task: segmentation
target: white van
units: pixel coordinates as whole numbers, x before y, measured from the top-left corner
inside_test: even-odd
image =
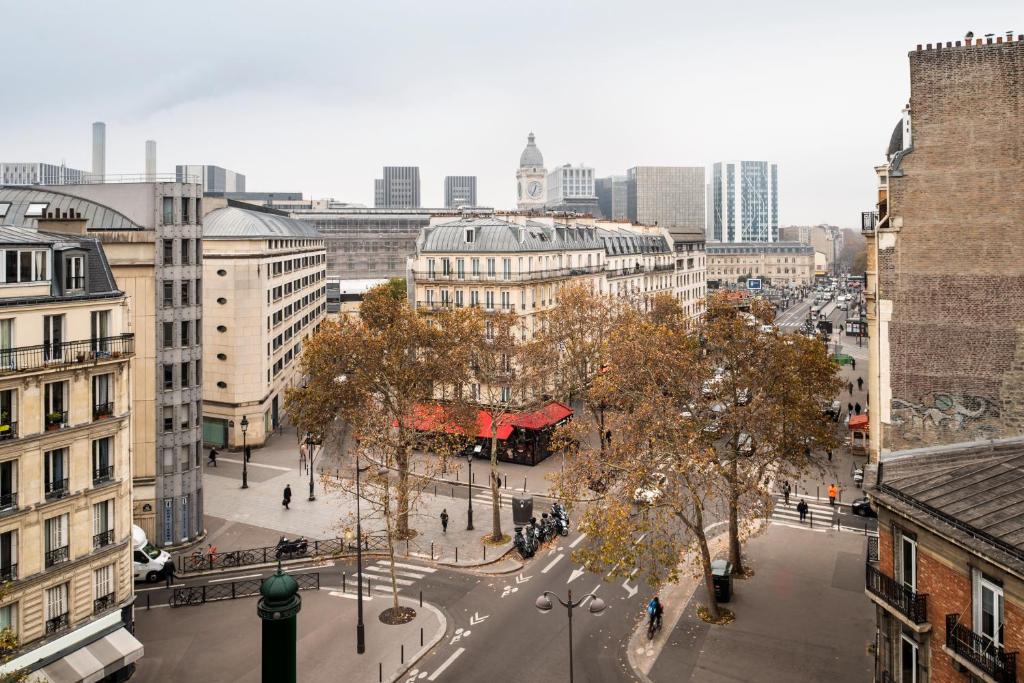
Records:
[[[133,565],[135,581],[145,580],[150,583],[156,582],[163,577],[171,558],[167,552],[160,550],[149,543],[145,531],[136,525],[132,525]]]

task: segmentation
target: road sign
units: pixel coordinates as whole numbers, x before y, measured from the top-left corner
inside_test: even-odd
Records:
[[[762,280],[759,278],[751,278],[746,281],[748,291],[758,291],[762,290]]]

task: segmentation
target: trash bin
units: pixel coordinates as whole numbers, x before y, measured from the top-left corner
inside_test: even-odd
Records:
[[[732,565],[726,560],[716,560],[711,563],[713,583],[716,602],[725,603],[730,602],[732,593]]]
[[[514,496],[512,501],[513,517],[513,524],[517,526],[523,526],[528,525],[533,514],[533,500],[532,496],[520,497]]]

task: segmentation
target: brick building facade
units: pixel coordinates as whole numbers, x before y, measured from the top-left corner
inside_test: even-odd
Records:
[[[1017,681],[1020,651],[1024,648],[1024,538],[1018,522],[1024,513],[1024,495],[1019,484],[1024,476],[1024,438],[979,444],[901,452],[885,459],[868,474],[868,493],[879,516],[877,555],[869,556],[866,568],[866,593],[876,607],[876,656],[875,681],[890,683],[963,683],[969,681],[1012,683]]]
[[[983,438],[996,438],[1024,433],[1024,172],[1024,35],[923,45],[909,54],[911,100],[890,142],[887,164],[879,167],[878,221],[866,227],[868,243],[868,302],[871,366],[869,386],[873,452],[904,449]]]

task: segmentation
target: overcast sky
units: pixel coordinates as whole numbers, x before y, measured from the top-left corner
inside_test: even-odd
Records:
[[[43,0],[0,0],[4,37],[3,104],[0,108],[0,161],[48,161],[89,170],[92,120],[107,122],[107,173],[142,173],[146,138],[158,141],[158,171],[169,172],[180,163],[214,163],[245,174],[249,191],[292,191],[373,205],[373,181],[383,165],[419,165],[424,206],[441,206],[444,175],[478,175],[478,202],[501,208],[514,207],[514,175],[528,131],[534,131],[548,169],[563,163],[585,163],[602,175],[619,174],[632,165],[708,164],[722,159],[771,159],[780,164],[780,211],[782,224],[830,223],[853,227],[873,202],[873,165],[878,163],[909,94],[907,52],[922,43],[1024,29],[1020,0],[792,1],[675,1],[445,0],[238,2],[180,0],[174,3]]]

